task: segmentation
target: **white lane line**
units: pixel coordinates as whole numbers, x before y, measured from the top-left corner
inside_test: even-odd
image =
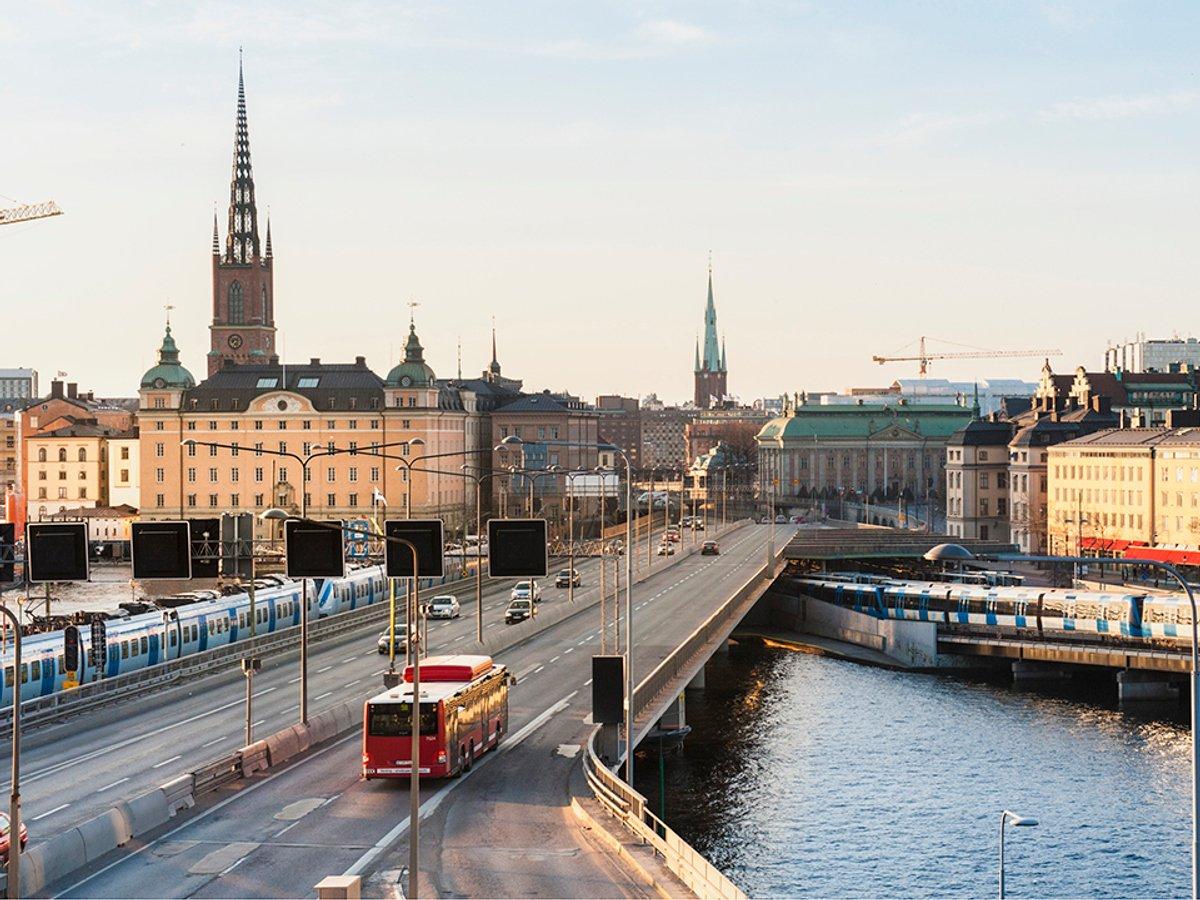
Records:
[[[300,677],[294,677],[296,678],[289,679],[288,684],[294,684],[299,682],[300,681]]]
[[[585,687],[591,684],[592,684],[593,679],[589,678],[584,684]]]
[[[219,737],[202,745],[201,748],[202,749],[218,744],[227,739],[223,737]]]
[[[299,824],[300,820],[297,820],[284,827],[279,831],[275,833],[274,837],[277,838],[292,828]]]
[[[277,687],[270,687],[255,694],[255,698],[264,696],[278,689]]]
[[[37,821],[61,811],[67,808],[71,804],[63,804],[55,808],[32,818],[31,821]]]
[[[332,669],[334,666],[330,665],[317,670],[317,674],[323,673]]]
[[[96,793],[104,792],[131,780],[128,776],[105,786],[97,789]]]
[[[555,656],[549,660],[549,663],[552,663],[560,659],[560,656]]]
[[[545,667],[543,664],[542,666],[538,666],[534,671],[533,674],[536,674],[542,671]],[[411,769],[411,764],[410,766]],[[411,759],[410,762],[411,763]]]
[[[230,873],[249,857],[247,856],[243,856],[224,870],[219,873],[218,877],[224,876]]]
[[[333,692],[329,691],[315,697],[314,700],[317,701],[331,696]]]
[[[347,687],[355,685],[361,682],[363,680],[361,679],[357,679],[355,680],[350,682],[346,685]]]
[[[251,728],[255,728],[265,723],[265,719],[261,719],[252,723]]]
[[[454,643],[459,642],[466,639],[466,635],[458,637],[452,640],[451,643]]]
[[[463,783],[483,767],[516,747],[526,738],[544,725],[550,718],[568,707],[570,701],[579,691],[574,691],[544,711],[514,734],[493,753],[476,762],[471,770],[443,787],[421,805],[419,809],[419,818],[423,819],[434,812],[450,792]],[[359,875],[394,842],[407,831],[410,823],[407,816],[357,860],[344,874],[348,876]]]
[[[564,652],[564,655],[572,652],[576,648],[572,647],[568,647]]]
[[[177,755],[153,765],[152,768],[155,769],[165,766],[181,759],[181,755]]]
[[[592,638],[588,637],[578,642],[579,643],[575,646],[583,646]]]
[[[343,664],[348,664],[353,662],[359,657],[350,657],[350,658],[343,660]]]

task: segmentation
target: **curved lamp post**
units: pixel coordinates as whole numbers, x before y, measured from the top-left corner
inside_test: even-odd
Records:
[[[1001,814],[1000,819],[999,846],[999,900],[1004,900],[1005,894],[1005,829],[1007,824],[1017,827],[1033,827],[1039,824],[1037,819],[1020,816],[1008,810],[1004,810]]]
[[[1200,898],[1200,747],[1197,742],[1200,719],[1200,623],[1197,618],[1197,605],[1192,587],[1173,565],[1164,561],[1133,558],[1123,558],[1122,563],[1152,567],[1167,573],[1186,593],[1191,613],[1191,752],[1192,834],[1191,850],[1192,862],[1192,899]],[[1004,554],[977,555],[964,546],[953,543],[944,543],[935,546],[924,554],[924,559],[932,561],[951,561],[960,564],[969,560],[1004,562],[1036,562],[1086,564],[1096,563],[1095,558],[1079,556]]]

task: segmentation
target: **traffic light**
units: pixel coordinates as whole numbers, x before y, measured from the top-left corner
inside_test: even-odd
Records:
[[[192,564],[190,530],[189,523],[185,521],[168,521],[164,522],[134,522],[131,527],[132,577],[137,580],[154,579],[189,580],[192,576]]]
[[[87,527],[85,522],[66,523],[31,523],[26,526],[26,551],[28,580],[33,583],[81,581],[88,581],[88,554]]]
[[[107,647],[105,620],[98,616],[94,616],[91,623],[91,639],[89,653],[90,662],[97,671],[102,674],[106,665]]]
[[[15,581],[15,523],[0,523],[0,583]]]
[[[443,577],[443,522],[438,519],[426,520],[388,520],[384,522],[386,573],[388,577],[413,577],[413,564],[411,548],[396,542],[391,538],[400,538],[411,542],[417,550],[418,577]]]
[[[80,636],[78,627],[74,625],[68,625],[64,630],[64,667],[68,673],[74,673],[79,670],[80,654]]]
[[[285,520],[286,574],[292,578],[313,578],[344,577],[345,571],[342,520],[334,520],[327,522],[317,522],[298,519]]]
[[[489,564],[489,573],[492,577],[545,578],[548,570],[547,524],[545,519],[493,519],[488,522]]]

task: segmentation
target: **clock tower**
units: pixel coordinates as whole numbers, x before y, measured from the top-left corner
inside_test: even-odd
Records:
[[[212,253],[213,315],[211,327],[211,348],[208,355],[208,374],[212,375],[229,360],[235,363],[267,363],[276,360],[273,291],[273,258],[269,219],[264,244],[260,244],[254,183],[252,174],[243,76],[240,59],[236,125],[227,230],[224,248],[220,245],[217,219],[214,213]]]

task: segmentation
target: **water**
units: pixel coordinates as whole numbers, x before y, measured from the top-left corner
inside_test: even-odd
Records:
[[[706,690],[688,695],[687,720],[694,728],[681,755],[665,757],[666,821],[752,896],[860,897],[864,896],[995,897],[999,814],[1004,807],[1040,820],[1039,827],[1008,829],[1006,883],[1009,896],[1177,897],[1190,892],[1189,731],[1175,710],[1146,719],[1115,710],[1115,692],[1098,681],[1061,696],[953,677],[894,672],[777,648],[745,647],[709,663]],[[643,757],[637,785],[657,811],[659,794],[657,754]]]

